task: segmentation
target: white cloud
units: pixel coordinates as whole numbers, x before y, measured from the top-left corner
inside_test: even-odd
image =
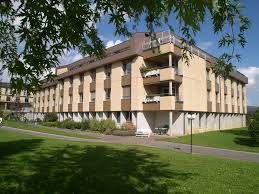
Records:
[[[201,42],[197,44],[198,47],[204,50],[206,50],[213,46],[213,42],[211,41],[204,41],[206,42]]]
[[[244,74],[244,75],[248,77],[247,93],[248,101],[248,105],[259,106],[259,100],[258,102],[259,96],[259,67],[251,66],[247,67],[239,68],[238,71],[239,71]]]
[[[116,45],[121,43],[122,41],[118,39],[118,40],[115,41],[111,40],[106,43],[106,48],[108,48]]]
[[[253,86],[257,84],[259,84],[259,83],[256,83],[257,78],[259,78],[259,67],[252,66],[248,66],[250,67],[240,68],[237,70],[239,71],[244,74],[244,75],[248,77],[248,86]]]
[[[66,50],[65,53],[61,58],[60,56],[59,62],[60,60],[60,65],[64,65],[69,64],[78,60],[82,59],[84,57],[79,53],[77,52],[79,51],[73,50],[72,50],[68,52]]]

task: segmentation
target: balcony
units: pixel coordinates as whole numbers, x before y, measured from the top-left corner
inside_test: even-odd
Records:
[[[211,89],[211,80],[207,80],[207,90],[210,91]]]
[[[55,100],[55,94],[53,94],[52,98],[53,96],[53,100]]]
[[[129,74],[125,75],[123,75],[121,81],[121,83],[122,87],[131,85],[131,75]]]
[[[178,83],[182,83],[182,76],[177,74],[177,71],[172,67],[165,67],[163,68],[155,68],[155,69],[143,72],[142,71],[143,80],[143,84],[146,85],[156,84],[165,81],[173,81]]]
[[[89,111],[93,112],[94,110],[95,112],[95,101],[91,101],[93,102],[89,102]]]
[[[124,111],[130,111],[131,109],[131,99],[121,99],[121,110]]]
[[[111,101],[110,100],[107,100],[103,101],[103,110],[106,111],[110,111],[111,109]]]
[[[228,113],[228,104],[225,104],[225,112]]]
[[[241,97],[240,96],[240,92],[238,90],[237,92],[237,98]]]
[[[64,89],[60,89],[60,96],[63,97],[64,93]]]
[[[208,112],[212,112],[212,101],[208,101],[207,104],[207,110]]]
[[[238,113],[241,113],[241,109],[239,105],[238,108]]]
[[[63,112],[63,104],[60,104],[59,107],[59,112]]]
[[[50,99],[50,96],[48,94],[47,96],[47,101],[51,100]]]
[[[72,112],[72,104],[68,104],[68,112]]]
[[[95,82],[91,82],[90,85],[90,92],[94,92],[96,87],[96,83]]]
[[[215,92],[218,93],[219,91],[219,83],[215,83]]]
[[[83,103],[78,103],[78,112],[83,112]]]
[[[81,94],[83,93],[83,84],[80,84],[78,87],[78,93]]]
[[[216,103],[216,112],[220,112],[221,110],[220,103]]]
[[[104,89],[110,89],[111,87],[111,79],[108,79],[104,80]]]
[[[231,95],[233,98],[234,94],[234,90],[235,89],[231,88]]]
[[[227,86],[225,84],[224,89],[224,95],[227,95],[228,93]]]
[[[47,112],[49,112],[49,107],[47,107]]]
[[[183,101],[179,99],[181,98],[178,96],[168,96],[161,94],[160,95],[154,96],[146,96],[143,101],[143,110],[146,111],[151,111],[168,110],[182,110],[183,108]]]
[[[236,112],[235,111],[235,107],[236,106],[232,105],[232,113]]]
[[[52,112],[55,112],[55,106],[52,106]]]
[[[69,96],[72,96],[73,94],[73,87],[69,87]]]
[[[44,112],[44,107],[42,107],[42,111],[40,112]]]

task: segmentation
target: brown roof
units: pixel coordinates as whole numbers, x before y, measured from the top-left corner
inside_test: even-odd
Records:
[[[57,80],[72,76],[72,75],[82,73],[91,69],[93,69],[102,66],[106,64],[112,63],[136,56],[141,55],[143,51],[142,46],[145,36],[145,32],[140,32],[133,34],[133,35],[130,39],[119,44],[109,48],[105,50],[105,55],[102,59],[98,59],[98,58],[94,56],[90,57],[86,57],[70,64],[58,67],[56,68],[68,68],[68,71],[59,75],[55,79],[55,81],[51,82],[49,82],[43,85],[43,88],[55,85],[57,84]],[[232,71],[229,76],[235,79],[246,84],[248,83],[248,78],[236,70]],[[210,58],[214,60],[218,60],[217,59],[208,53],[200,49],[203,52]]]

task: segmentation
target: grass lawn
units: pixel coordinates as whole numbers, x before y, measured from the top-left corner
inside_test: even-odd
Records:
[[[247,128],[239,128],[237,129],[225,130],[208,132],[204,133],[196,134],[193,135],[193,144],[203,146],[220,148],[237,150],[244,151],[255,152],[259,152],[259,142],[256,142],[252,141],[252,140],[248,134]],[[190,135],[174,138],[167,138],[161,140],[163,140],[173,142],[188,144],[190,143]]]
[[[22,129],[28,130],[41,132],[53,134],[66,136],[73,137],[83,138],[87,139],[91,139],[95,138],[95,137],[87,135],[81,134],[76,133],[71,130],[71,132],[64,131],[57,129],[53,129],[41,126],[25,124],[25,123],[15,121],[7,120],[9,121],[5,121],[4,124],[5,126],[17,128]]]
[[[0,130],[0,189],[1,193],[83,193],[111,193],[109,194],[122,193],[135,194],[142,193],[153,194],[183,193],[259,193],[259,164],[241,161],[230,160],[198,155],[191,155],[170,150],[164,150],[140,146],[73,142],[36,137],[2,130]]]

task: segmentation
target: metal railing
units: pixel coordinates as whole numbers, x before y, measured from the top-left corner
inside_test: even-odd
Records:
[[[171,31],[165,31],[157,33],[156,34],[156,39],[152,41],[150,37],[145,38],[142,47],[143,50],[147,50],[151,48],[157,47],[160,45],[168,43],[173,43],[173,44],[178,46],[178,47],[182,48],[184,47],[183,42],[183,38],[182,38]],[[207,58],[211,59],[215,59],[216,58],[196,46],[191,45],[187,45],[187,49],[193,53],[194,54],[206,60]]]
[[[173,96],[175,97],[175,101],[178,102],[182,102],[183,100],[182,95],[176,94],[162,93],[160,94],[150,94],[145,96],[143,100],[144,103],[156,103],[160,102],[160,97],[167,96]]]

